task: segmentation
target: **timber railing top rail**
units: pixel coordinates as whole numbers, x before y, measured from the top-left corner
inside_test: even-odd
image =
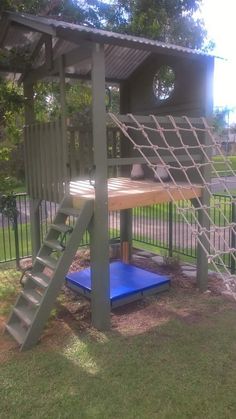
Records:
[[[146,160],[142,157],[126,157],[122,158],[107,158],[108,166],[123,166],[137,164],[146,164]],[[188,162],[189,160],[188,156],[183,155],[179,155],[177,159],[181,162]],[[163,156],[163,160],[167,163],[172,163],[175,161],[173,157],[169,156]],[[201,155],[195,154],[192,157],[196,162],[201,161]],[[154,164],[156,163],[157,165],[157,157],[149,157],[149,161]]]
[[[210,117],[188,117],[188,119],[191,124],[200,125],[204,125],[204,120],[208,122],[209,126],[209,128],[213,128],[213,127],[209,125],[212,125],[212,118]],[[152,115],[137,115],[133,114],[133,117],[141,124],[154,124],[154,119],[153,121]],[[119,120],[122,123],[129,123],[134,124],[134,121],[132,117],[128,114],[115,114],[115,115]],[[160,116],[153,114],[153,115],[157,121],[161,124],[161,123],[165,124],[170,122],[169,116]],[[174,119],[177,124],[187,124],[187,122],[184,116],[177,116],[171,115]],[[111,114],[107,113],[107,121],[110,125],[112,121],[112,119]]]

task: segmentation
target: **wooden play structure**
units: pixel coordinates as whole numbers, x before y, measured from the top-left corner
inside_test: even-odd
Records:
[[[27,184],[31,208],[32,242],[34,263],[32,271],[28,273],[25,285],[14,307],[6,328],[24,350],[32,347],[38,340],[66,276],[84,233],[87,228],[90,234],[91,256],[91,309],[93,326],[100,330],[108,330],[110,323],[110,279],[109,254],[108,211],[120,211],[121,230],[120,235],[122,259],[126,263],[130,260],[132,239],[132,208],[183,199],[191,200],[197,211],[199,226],[209,232],[209,221],[199,202],[209,208],[209,191],[204,186],[210,182],[210,170],[207,164],[201,164],[207,160],[202,146],[206,146],[208,155],[211,149],[207,145],[209,129],[202,118],[212,114],[212,82],[214,58],[208,54],[152,40],[102,31],[42,17],[23,14],[6,13],[1,21],[0,32],[0,47],[27,47],[30,51],[31,67],[10,69],[0,63],[0,72],[14,73],[23,84],[26,101],[25,112],[25,163]],[[92,85],[92,154],[91,163],[94,167],[94,185],[71,169],[68,150],[68,137],[72,131],[67,123],[65,85],[67,79],[89,80]],[[61,118],[48,123],[37,123],[34,118],[34,82],[58,76],[60,85]],[[39,206],[41,199],[60,203],[55,219],[42,245],[40,241]],[[207,288],[208,259],[205,249],[208,248],[207,234],[198,237],[197,276],[198,286],[203,290]],[[105,102],[106,84],[116,83],[120,90],[120,115],[116,118],[113,114],[107,115]],[[110,128],[119,132],[120,157],[107,157],[107,133]],[[153,181],[152,169],[156,170],[159,163],[167,165],[171,178],[168,183]],[[144,164],[145,180],[130,180],[130,172],[133,164]],[[165,277],[158,290],[158,285],[148,288],[148,294],[168,289],[170,283]],[[167,86],[161,77],[160,69],[173,74],[173,79]],[[181,130],[184,143],[179,147],[174,136]],[[149,146],[145,157],[141,137],[148,138]],[[116,168],[117,177],[108,178],[109,167]],[[142,292],[130,298],[125,297],[124,303],[146,294]],[[76,220],[73,226],[69,225],[68,219],[73,216]],[[184,170],[193,159],[195,165]],[[166,146],[161,145],[161,141],[166,141]],[[188,121],[180,116],[187,115]],[[155,121],[149,115],[156,115]],[[199,135],[195,144],[197,129]],[[171,121],[166,115],[172,115]]]

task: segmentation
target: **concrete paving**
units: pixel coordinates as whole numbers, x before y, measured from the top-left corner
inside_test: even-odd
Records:
[[[236,176],[227,176],[221,179],[223,179],[220,183],[218,178],[212,178],[212,180],[211,191],[214,193],[224,193],[226,188],[231,189],[236,189]]]

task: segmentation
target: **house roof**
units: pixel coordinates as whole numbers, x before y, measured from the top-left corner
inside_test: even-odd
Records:
[[[91,70],[91,59],[90,48],[93,43],[103,43],[105,49],[106,79],[113,81],[119,81],[127,79],[138,66],[152,53],[176,56],[177,57],[186,57],[192,59],[203,59],[212,56],[204,52],[145,38],[100,30],[88,27],[65,22],[49,18],[20,13],[5,12],[0,23],[0,48],[10,50],[14,47],[19,51],[26,48],[32,63],[33,70],[41,69],[45,67],[44,62],[46,40],[51,40],[52,63],[54,63],[61,54],[67,56],[67,75],[72,77],[85,78],[89,78]],[[18,63],[12,71],[19,74],[24,73],[25,68]],[[48,67],[47,75],[56,75],[56,66],[51,64],[52,69]],[[0,61],[0,71],[10,71],[5,64]]]

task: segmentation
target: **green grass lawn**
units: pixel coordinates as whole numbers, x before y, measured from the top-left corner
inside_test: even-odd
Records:
[[[24,193],[26,192],[26,185],[21,183],[20,183],[12,189],[14,189],[14,192],[15,194]]]
[[[16,255],[15,238],[15,234],[13,228],[11,224],[6,228],[0,228],[0,261],[11,260],[15,259]],[[30,234],[30,223],[19,223],[18,227],[19,243],[20,257],[26,256],[30,254],[31,250],[30,239],[31,241]]]
[[[46,336],[38,346],[28,352],[20,353],[8,346],[11,339],[7,336],[1,336],[0,349],[0,418],[48,418],[52,419],[63,418],[99,418],[104,419],[117,418],[134,419],[138,418],[177,419],[198,418],[219,419],[236,417],[236,351],[235,304],[213,295],[203,295],[175,289],[151,302],[159,311],[150,311],[145,321],[150,322],[157,313],[157,325],[138,333],[122,333],[121,329],[114,328],[111,332],[101,333],[87,329],[82,332],[77,322],[63,336],[63,317],[58,320],[51,320],[48,326]],[[18,287],[17,276],[14,270],[0,272],[0,307],[4,307],[0,315],[5,315]],[[126,313],[127,326],[131,331],[130,319],[140,314],[140,309],[132,315],[134,308]],[[158,324],[158,317],[163,318]]]
[[[214,165],[215,170],[218,172],[223,176],[229,175],[233,175],[232,174],[230,170],[231,169],[235,171],[236,171],[236,156],[227,156],[226,158],[228,163],[229,161],[229,168],[227,168],[225,163],[221,156],[213,156],[213,158],[212,159],[215,164]],[[213,172],[213,177],[215,176]]]
[[[226,224],[225,217],[229,220],[231,219],[231,215],[232,207],[231,209],[230,199],[227,199],[227,195],[221,196],[225,194],[219,194],[219,196],[211,197],[211,205],[210,216],[213,221],[214,219],[215,225],[222,226]],[[169,210],[168,203],[164,203],[160,205],[154,205],[149,207],[145,207],[137,208],[133,209],[133,216],[137,218],[141,223],[142,217],[152,220],[153,219],[160,219],[164,222],[168,222],[169,218]],[[187,208],[191,208],[191,201],[181,201],[173,205],[173,223],[182,223],[187,221],[193,223],[197,216],[196,210],[190,210]],[[181,209],[176,209],[179,207]]]

